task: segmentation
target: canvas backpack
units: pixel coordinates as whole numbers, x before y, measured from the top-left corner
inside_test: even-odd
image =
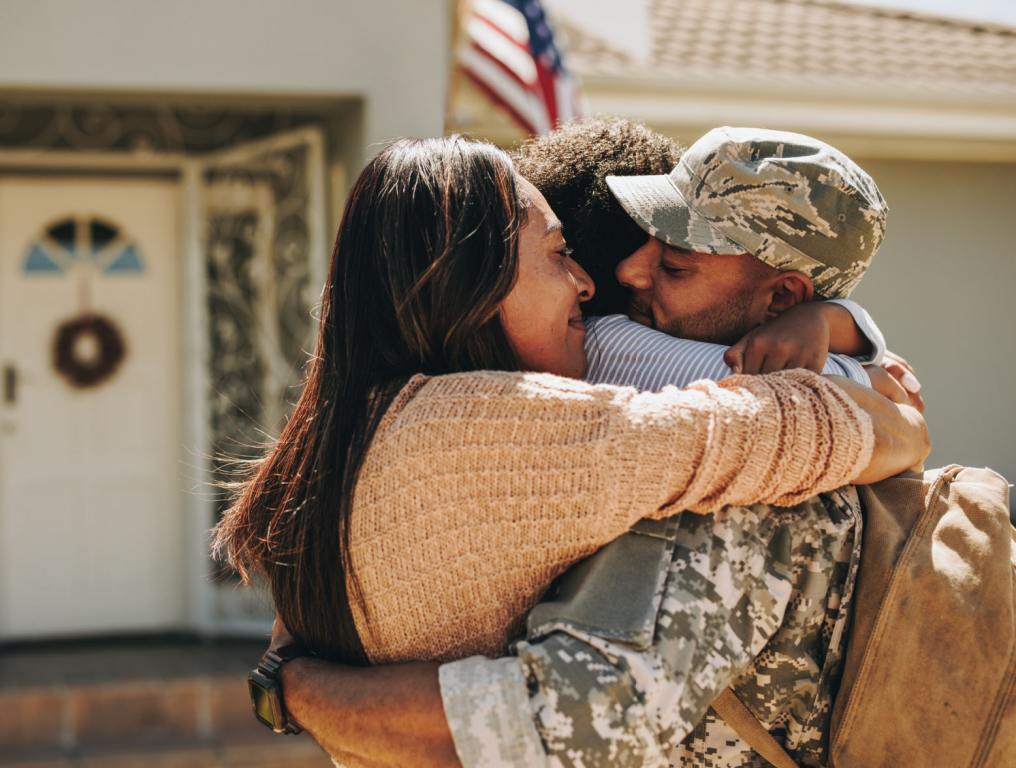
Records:
[[[1013,768],[1016,764],[1016,535],[1009,518],[1009,486],[1005,479],[991,470],[951,466],[922,474],[909,473],[858,489],[865,515],[861,562],[855,594],[854,615],[842,679],[832,715],[829,761],[833,768],[888,766],[895,768]],[[778,768],[793,768],[794,761],[728,689],[712,706],[758,753]]]

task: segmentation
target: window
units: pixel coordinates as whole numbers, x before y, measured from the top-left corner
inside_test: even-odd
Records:
[[[143,264],[138,248],[116,225],[101,219],[90,217],[66,217],[48,225],[37,239],[29,245],[23,267],[25,273],[60,274],[65,272],[77,263],[88,260],[103,274],[139,273],[143,271]]]

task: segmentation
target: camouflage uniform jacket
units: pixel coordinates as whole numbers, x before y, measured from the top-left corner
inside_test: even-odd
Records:
[[[861,539],[861,515],[856,491],[850,486],[786,509],[766,506],[729,507],[712,515],[683,514],[667,520],[641,524],[572,570],[529,616],[527,638],[516,645],[515,656],[492,660],[477,656],[441,666],[440,674],[445,711],[463,766],[765,766],[765,762],[708,709],[711,701],[728,685],[801,765],[825,765],[830,714],[841,667]]]

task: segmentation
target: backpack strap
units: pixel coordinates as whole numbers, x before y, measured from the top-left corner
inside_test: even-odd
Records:
[[[759,755],[775,768],[798,768],[797,764],[783,748],[735,694],[732,689],[726,688],[712,703],[712,708],[720,718]]]

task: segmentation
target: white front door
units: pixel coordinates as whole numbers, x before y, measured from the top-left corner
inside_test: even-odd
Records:
[[[122,177],[0,176],[0,639],[90,633],[161,630],[181,627],[185,619],[185,564],[180,455],[180,357],[178,267],[179,193],[176,181]],[[118,328],[126,345],[122,362],[110,377],[91,386],[76,386],[55,369],[54,344],[57,327],[87,310],[106,316]],[[82,339],[75,353],[84,361],[95,360],[95,339]]]

